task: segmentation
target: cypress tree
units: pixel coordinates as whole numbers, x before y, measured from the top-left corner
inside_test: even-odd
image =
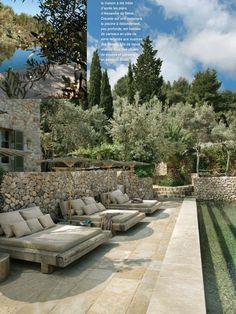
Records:
[[[111,118],[113,115],[113,100],[110,83],[109,84],[109,79],[108,75],[107,70],[105,70],[102,75],[101,90],[101,95],[100,108],[101,106],[104,110],[104,112],[108,118]]]
[[[134,103],[134,98],[135,94],[134,83],[133,71],[132,66],[130,61],[128,68],[127,85],[128,102],[131,104]]]
[[[90,84],[89,91],[88,100],[89,106],[90,108],[96,105],[100,105],[101,85],[102,74],[100,60],[98,52],[98,50],[96,50],[93,55],[91,66],[90,75],[90,81],[89,86]]]
[[[162,60],[156,56],[157,54],[157,50],[154,50],[149,36],[142,40],[143,41],[141,45],[143,49],[142,53],[140,54],[134,67],[134,72],[135,86],[140,95],[140,102],[145,102],[150,100],[153,96],[157,96],[160,100],[162,95],[161,90],[163,82],[163,78],[160,73],[161,73]]]

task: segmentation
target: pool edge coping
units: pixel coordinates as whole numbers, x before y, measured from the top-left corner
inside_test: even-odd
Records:
[[[166,252],[157,282],[152,295],[147,312],[149,314],[154,314],[158,313],[163,314],[175,313],[188,314],[206,314],[206,308],[203,277],[200,243],[196,198],[192,197],[186,197],[183,202]]]

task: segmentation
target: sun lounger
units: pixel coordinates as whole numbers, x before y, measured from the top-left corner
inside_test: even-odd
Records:
[[[64,267],[68,265],[94,249],[98,246],[107,241],[111,236],[111,232],[107,231],[103,231],[99,228],[93,228],[77,226],[57,224],[47,229],[19,237],[14,236],[9,238],[4,235],[0,235],[0,251],[2,252],[9,253],[12,258],[41,263],[41,273],[52,273],[54,266],[60,267]],[[1,226],[6,225],[6,223],[11,224],[22,222],[21,216],[18,210],[17,212],[4,213],[0,214],[0,222]]]
[[[140,200],[140,203],[137,199],[136,203],[134,200],[130,200],[127,194],[122,193],[122,191],[118,190],[116,190],[116,191],[104,193],[101,194],[101,201],[106,207],[107,208],[111,209],[130,210],[136,210],[140,212],[142,212],[146,214],[151,214],[158,210],[161,207],[162,203],[156,200]]]
[[[91,221],[93,227],[101,227],[102,225],[104,216],[107,217],[111,216],[112,224],[112,231],[126,231],[138,223],[145,218],[145,214],[135,210],[132,211],[128,210],[108,209],[108,210],[104,207],[96,210],[96,206],[98,205],[93,198],[90,198],[91,206],[90,210],[89,210],[81,205],[82,212],[79,210],[75,211],[72,207],[72,214],[70,218],[73,224],[80,224],[82,221],[89,220]],[[68,219],[68,211],[69,201],[62,201],[60,204],[61,211],[64,219]],[[72,203],[75,201],[81,202],[81,199],[77,200],[73,200]],[[82,202],[86,202],[86,198],[83,198]],[[90,204],[84,204],[87,206]],[[103,204],[99,204],[100,206]]]

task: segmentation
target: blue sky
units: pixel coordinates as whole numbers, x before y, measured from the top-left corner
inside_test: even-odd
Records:
[[[20,0],[1,0],[1,1],[3,4],[11,6],[17,14],[24,13],[26,13],[31,15],[35,15],[40,12],[39,11],[38,4],[38,0],[26,0],[23,2]]]
[[[236,8],[235,1],[230,0],[135,0],[135,9],[143,18],[143,24],[142,37],[150,35],[153,41],[154,47],[158,50],[158,54],[163,61],[162,72],[165,80],[173,81],[179,78],[180,76],[185,77],[191,81],[196,71],[208,68],[214,68],[217,70],[224,89],[236,89]],[[88,57],[90,62],[92,53],[100,44],[100,17],[99,15],[101,0],[88,0]],[[121,77],[126,73],[127,64],[123,62],[118,62],[115,64],[103,64],[108,70],[112,86]]]

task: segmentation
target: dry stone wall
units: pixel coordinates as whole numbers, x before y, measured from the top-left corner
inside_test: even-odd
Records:
[[[154,185],[153,187],[154,193],[154,197],[158,199],[165,199],[180,198],[184,198],[187,196],[191,196],[193,192],[193,186],[191,185],[182,186],[170,187]]]
[[[72,198],[78,198],[84,196],[93,196],[98,197],[101,193],[117,189],[118,184],[123,184],[124,182],[122,178],[124,175],[126,186],[126,192],[133,197],[142,197],[145,193],[145,198],[153,198],[152,187],[152,178],[145,178],[141,179],[133,174],[129,173],[125,175],[115,170],[93,170],[91,171],[65,172],[26,172],[22,173],[16,172],[10,173],[5,176],[0,190],[0,198],[2,199],[0,207],[0,212],[3,212],[15,210],[27,207],[38,206],[41,208],[44,213],[49,213],[54,217],[59,216],[59,202],[62,200],[67,200],[69,196],[70,191]]]
[[[125,192],[132,198],[153,199],[153,179],[149,177],[145,178],[141,178],[137,176],[131,171],[121,171],[119,172],[118,173],[118,183],[119,185],[123,185],[125,188]]]
[[[236,177],[201,177],[197,178],[194,178],[194,189],[196,198],[200,200],[217,200],[236,201]]]

